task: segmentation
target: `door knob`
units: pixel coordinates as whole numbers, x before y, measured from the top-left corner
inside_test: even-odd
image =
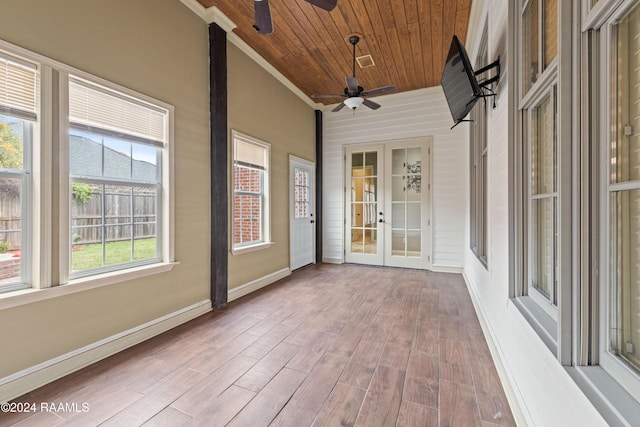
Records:
[[[314,223],[316,221],[312,220],[311,219],[310,223]]]

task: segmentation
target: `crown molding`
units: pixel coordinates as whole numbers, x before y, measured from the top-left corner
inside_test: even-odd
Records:
[[[209,8],[205,8],[196,0],[182,0],[180,1],[208,24],[215,23],[227,32],[227,40],[237,47],[297,96],[313,109],[323,109],[323,104],[315,102],[303,92],[252,48],[237,35],[232,31],[238,26],[215,6]]]

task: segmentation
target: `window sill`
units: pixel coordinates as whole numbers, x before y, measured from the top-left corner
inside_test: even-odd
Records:
[[[529,296],[523,296],[510,299],[516,307],[521,313],[540,337],[544,343],[553,354],[557,356],[557,322],[550,316]]]
[[[566,367],[565,369],[606,421],[612,426],[623,425],[634,425],[637,421],[640,410],[640,402],[630,394],[612,377],[601,366],[595,366],[583,367]]]
[[[167,262],[165,263],[159,263],[132,268],[115,272],[111,272],[72,280],[67,284],[40,289],[30,289],[8,292],[0,295],[0,310],[19,306],[71,294],[143,277],[156,274],[167,272],[173,269],[180,262]]]
[[[260,250],[268,248],[274,245],[274,242],[263,242],[265,243],[254,244],[256,245],[245,246],[237,248],[232,248],[231,251],[232,255],[238,255],[246,253]]]

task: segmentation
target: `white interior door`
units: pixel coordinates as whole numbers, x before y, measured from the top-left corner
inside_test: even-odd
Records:
[[[363,145],[347,146],[345,156],[345,262],[425,269],[431,268],[431,178],[430,167],[431,137],[388,142],[378,145]]]
[[[378,265],[383,265],[384,251],[382,235],[383,225],[383,215],[381,209],[383,205],[382,175],[383,155],[383,145],[363,146],[348,147],[346,151],[345,198],[346,205],[345,220],[345,261],[354,263]]]
[[[315,202],[315,167],[313,163],[294,156],[290,156],[290,235],[290,269],[294,270],[315,262],[315,219],[314,214]]]

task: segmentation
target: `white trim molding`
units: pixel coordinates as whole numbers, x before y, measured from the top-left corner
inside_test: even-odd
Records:
[[[0,402],[6,402],[71,373],[149,339],[211,311],[211,300],[205,300],[112,336],[23,370],[0,379]]]
[[[287,267],[242,285],[232,288],[228,290],[228,303],[241,297],[258,290],[290,275],[291,275],[291,271],[289,267]]]
[[[344,260],[341,258],[322,257],[322,263],[331,264],[344,264]]]

